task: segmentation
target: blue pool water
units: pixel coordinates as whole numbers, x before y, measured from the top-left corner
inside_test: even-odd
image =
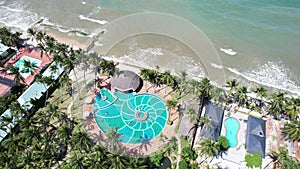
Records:
[[[34,63],[37,67],[41,65],[39,64],[43,61],[37,59],[26,56],[22,56],[14,65],[14,66],[19,68],[20,74],[21,72],[22,77],[26,78],[30,75],[32,71],[33,71],[35,70],[31,70],[31,72],[27,72],[27,73],[21,71],[24,70],[24,60],[29,61],[32,63]]]
[[[118,92],[113,93],[106,89],[101,89],[96,98],[96,101],[94,107],[95,117],[97,124],[101,130],[105,133],[107,132],[108,128],[112,128],[117,127],[117,131],[121,136],[119,139],[121,142],[131,144],[139,144],[150,140],[154,138],[160,134],[163,130],[165,126],[168,119],[168,114],[165,103],[162,99],[155,95],[149,94],[136,94],[136,95],[132,93],[126,94]]]
[[[237,134],[239,130],[240,126],[239,121],[234,118],[227,118],[225,121],[226,133],[226,137],[229,142],[230,147],[234,147],[236,146],[238,142],[237,138]]]

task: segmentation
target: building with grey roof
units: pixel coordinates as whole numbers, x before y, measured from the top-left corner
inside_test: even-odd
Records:
[[[206,127],[203,127],[201,131],[200,132],[200,136],[203,137],[211,139],[215,141],[217,141],[217,140],[220,135],[220,134],[222,127],[223,117],[224,113],[224,109],[218,106],[217,106],[210,103],[206,106],[206,108],[204,116],[206,116],[211,120],[211,124]]]
[[[252,116],[248,116],[247,128],[246,133],[246,150],[247,152],[252,154],[257,152],[260,153],[262,158],[266,157],[265,156],[266,138],[266,121],[262,119],[253,117]]]

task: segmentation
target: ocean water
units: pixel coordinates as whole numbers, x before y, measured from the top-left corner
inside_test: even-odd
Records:
[[[268,87],[282,90],[300,95],[300,61],[299,57],[300,33],[300,0],[217,0],[213,1],[209,0],[133,0],[52,0],[45,1],[35,0],[0,0],[0,26],[4,25],[23,30],[33,26],[39,29],[77,39],[83,43],[92,38],[97,38],[95,50],[101,51],[106,45],[105,33],[112,33],[115,29],[106,26],[115,20],[125,15],[146,12],[154,12],[168,14],[179,17],[192,24],[203,32],[211,42],[221,60],[219,63],[210,63],[213,68],[224,71],[227,79],[238,78],[241,82],[254,86],[258,84]],[[134,64],[152,67],[159,65],[161,69],[170,69],[174,72],[185,71],[192,77],[201,77],[206,75],[206,71],[201,62],[188,47],[168,38],[159,38],[147,35],[143,37],[130,37],[124,39],[109,52],[107,57]],[[223,52],[219,49],[232,49],[237,55]],[[177,27],[187,34],[184,25],[177,24]],[[104,30],[103,36],[95,36]]]

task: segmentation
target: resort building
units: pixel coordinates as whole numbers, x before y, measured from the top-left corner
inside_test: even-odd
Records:
[[[31,104],[31,100],[40,100],[43,98],[50,88],[50,85],[44,83],[38,82],[34,82],[17,100],[21,107],[28,111],[35,112],[35,107],[36,105]],[[55,62],[54,62],[49,66],[53,65],[57,65],[57,71],[53,73],[50,69],[50,67],[46,69],[44,73],[41,75],[44,77],[51,77],[54,81],[57,80],[64,71],[63,67]],[[9,134],[10,128],[12,128],[16,125],[17,121],[17,119],[13,119],[14,122],[9,124],[5,127],[1,129],[0,130],[0,142]],[[12,113],[10,109],[8,109],[0,116],[3,117],[7,117],[7,118],[11,117]],[[21,118],[23,117],[18,117]]]
[[[34,75],[39,72],[44,70],[52,61],[52,56],[47,56],[45,53],[42,57],[40,52],[34,49],[30,48],[22,48],[14,54],[13,55],[9,55],[4,61],[3,59],[3,63],[0,68],[0,96],[2,96],[9,95],[10,91],[11,88],[16,85],[15,82],[15,75],[9,75],[6,69],[7,65],[12,65],[18,69],[20,73],[20,74],[24,79],[24,81],[23,81],[19,79],[21,84],[27,86],[28,86],[32,83],[34,79]],[[24,64],[25,60],[31,62],[29,63],[36,66],[36,67],[29,70],[28,72],[24,71],[26,66]]]
[[[123,71],[118,72],[115,77],[112,78],[111,85],[114,90],[123,92],[127,93],[134,92],[138,92],[141,88],[143,84],[143,82],[141,78],[135,73],[131,71],[125,70],[121,70]]]
[[[246,150],[247,152],[252,154],[258,152],[260,153],[262,158],[266,157],[265,156],[266,142],[266,121],[262,119],[253,117],[252,116],[248,116],[247,128],[246,133]]]
[[[210,103],[206,106],[204,116],[208,117],[210,120],[209,124],[204,124],[202,129],[200,132],[200,136],[206,138],[213,139],[211,140],[217,141],[220,135],[222,127],[224,111],[224,109],[218,106],[217,106]]]

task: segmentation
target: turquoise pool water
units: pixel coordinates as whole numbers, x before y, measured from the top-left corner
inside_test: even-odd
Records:
[[[136,95],[132,93],[126,94],[118,92],[113,93],[106,89],[101,89],[96,98],[96,101],[94,105],[94,109],[95,117],[97,124],[102,131],[107,132],[107,129],[110,128],[117,127],[117,131],[121,136],[119,139],[121,142],[131,144],[139,144],[150,140],[158,136],[163,130],[166,124],[168,118],[168,114],[165,103],[161,98],[155,95],[149,94],[138,94]]]
[[[233,118],[227,118],[225,121],[226,134],[226,138],[228,139],[230,147],[235,147],[237,144],[238,143],[237,136],[238,130],[239,132],[240,125],[237,119]]]
[[[31,70],[31,72],[26,73],[22,72],[22,71],[24,68],[24,60],[31,61],[29,62],[34,63],[37,65],[35,66],[40,66],[40,64],[42,61],[37,59],[26,56],[22,56],[14,65],[14,66],[19,68],[20,74],[21,72],[22,77],[26,78],[30,75],[32,74],[30,73],[35,70]]]

